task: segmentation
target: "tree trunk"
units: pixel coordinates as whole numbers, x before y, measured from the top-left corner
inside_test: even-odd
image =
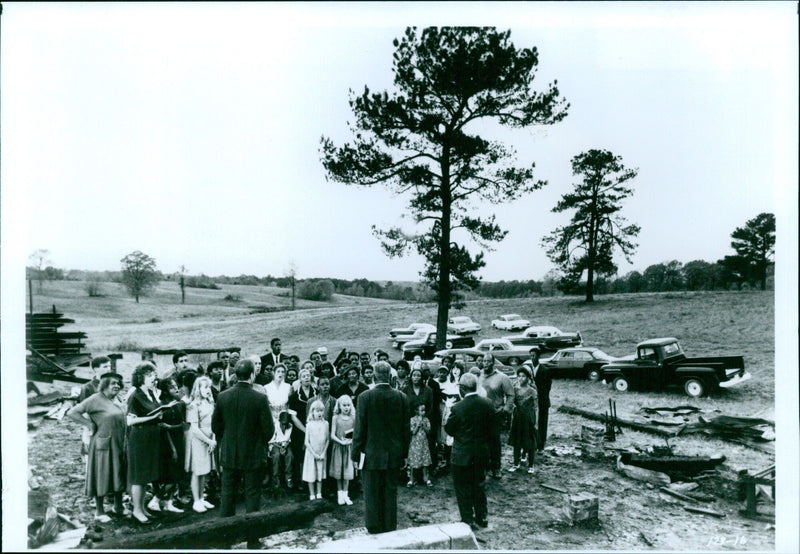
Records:
[[[139,296],[137,293],[135,296],[135,301],[138,305],[139,301]]]
[[[275,507],[271,506],[268,510],[229,517],[220,517],[210,514],[204,514],[191,523],[149,532],[137,532],[97,543],[98,548],[109,549],[172,549],[217,548],[228,549],[235,544],[246,541],[255,543],[258,539],[282,531],[307,527],[318,514],[333,511],[334,505],[327,501],[316,501],[291,504]],[[185,519],[194,518],[194,513]]]
[[[442,205],[440,251],[441,255],[440,260],[438,287],[438,298],[436,346],[437,351],[445,348],[447,333],[447,326],[451,296],[450,274],[451,270],[450,261],[451,204],[452,200],[450,190],[449,167],[449,147],[445,146],[443,151],[441,190]]]
[[[587,274],[586,297],[586,302],[593,302],[593,288],[594,272],[594,268],[591,260],[589,265]]]

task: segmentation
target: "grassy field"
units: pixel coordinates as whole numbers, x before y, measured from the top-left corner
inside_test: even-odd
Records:
[[[393,358],[400,354],[391,350],[388,329],[414,322],[435,322],[435,304],[410,304],[376,299],[336,295],[331,302],[297,301],[298,310],[256,314],[257,306],[290,306],[285,289],[254,286],[226,285],[221,290],[187,289],[187,303],[180,304],[180,289],[173,283],[163,282],[137,305],[118,285],[104,284],[108,296],[90,299],[83,291],[83,282],[47,282],[42,295],[35,294],[34,310],[45,310],[53,306],[76,322],[71,328],[88,332],[87,349],[95,354],[116,350],[152,347],[173,348],[241,346],[244,354],[261,354],[267,351],[270,337],[281,336],[286,353],[296,353],[304,360],[317,346],[327,346],[332,353],[344,348],[370,352],[379,347],[390,350]],[[565,331],[580,330],[586,344],[600,347],[610,354],[619,356],[633,353],[636,342],[665,335],[679,338],[687,355],[741,354],[754,378],[747,386],[748,397],[770,405],[774,399],[774,294],[770,291],[719,292],[653,293],[601,296],[590,305],[575,297],[557,297],[471,301],[465,308],[451,313],[473,317],[484,328],[475,340],[509,334],[491,329],[490,320],[503,313],[518,312],[537,325],[553,325]],[[225,301],[226,294],[241,297],[238,302]]]

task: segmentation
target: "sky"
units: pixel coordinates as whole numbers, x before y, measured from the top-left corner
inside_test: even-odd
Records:
[[[370,228],[400,225],[413,231],[405,198],[378,187],[364,188],[326,181],[319,155],[320,136],[330,137],[338,144],[348,140],[348,90],[392,90],[392,42],[409,25],[491,25],[510,30],[514,45],[539,49],[537,91],[555,80],[571,107],[565,120],[552,126],[509,131],[487,121],[472,129],[513,146],[519,165],[536,164],[536,178],[548,180],[548,186],[507,205],[476,207],[480,214],[494,214],[509,236],[487,254],[483,280],[540,279],[553,267],[539,241],[570,217],[550,210],[573,185],[570,158],[590,148],[606,148],[640,171],[621,214],[642,227],[632,265],[617,255],[620,274],[664,261],[717,260],[730,253],[730,233],[761,212],[777,213],[779,229],[797,229],[797,20],[795,3],[577,3],[447,4],[108,4],[5,4],[2,19],[2,200],[4,235],[17,237],[11,253],[22,265],[36,248],[49,249],[52,265],[65,269],[118,270],[123,256],[137,249],[149,254],[165,274],[185,266],[190,274],[284,275],[293,263],[300,278],[320,277],[416,280],[424,262],[417,254],[400,259],[385,258]]]

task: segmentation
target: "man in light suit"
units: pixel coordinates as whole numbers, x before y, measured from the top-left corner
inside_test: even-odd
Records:
[[[389,386],[390,366],[385,362],[377,362],[374,368],[375,387],[361,394],[358,401],[352,448],[352,459],[358,466],[363,453],[364,459],[362,478],[365,502],[365,522],[368,532],[373,534],[394,531],[397,526],[397,486],[399,475],[406,461],[410,439],[410,410],[408,398],[401,392],[393,389]]]
[[[253,390],[254,366],[252,360],[240,360],[235,369],[238,381],[235,385],[220,393],[212,417],[212,429],[220,446],[220,463],[222,470],[221,514],[222,517],[235,515],[235,506],[234,495],[238,481],[243,477],[244,481],[246,512],[254,512],[260,510],[260,491],[263,453],[268,442],[274,434],[274,425],[266,396]]]
[[[495,411],[490,401],[477,394],[478,378],[470,373],[466,373],[459,379],[459,389],[463,399],[454,404],[444,430],[454,438],[451,457],[451,467],[455,492],[461,519],[475,530],[488,527],[488,509],[484,486],[486,470],[489,460],[489,444],[493,434],[492,424],[495,418]]]

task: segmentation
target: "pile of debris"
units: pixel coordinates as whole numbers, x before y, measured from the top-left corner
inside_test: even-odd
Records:
[[[740,417],[721,414],[711,415],[719,410],[705,410],[689,405],[682,405],[674,407],[642,407],[639,414],[627,414],[623,417],[617,416],[615,403],[610,410],[604,413],[598,413],[566,405],[559,406],[558,412],[581,416],[605,424],[607,436],[615,430],[624,427],[668,438],[694,433],[701,433],[761,451],[774,454],[775,424],[773,420],[757,417]]]
[[[56,507],[52,505],[52,499],[47,489],[42,486],[42,476],[36,475],[35,468],[31,466],[28,473],[28,517],[27,521],[28,545],[29,549],[36,549],[54,551],[60,551],[78,546],[88,531],[86,527],[57,511]]]
[[[38,428],[44,419],[62,420],[66,413],[76,403],[80,388],[74,387],[68,395],[58,391],[42,394],[33,382],[28,382],[27,419],[28,419],[27,426],[28,430],[34,430]]]

